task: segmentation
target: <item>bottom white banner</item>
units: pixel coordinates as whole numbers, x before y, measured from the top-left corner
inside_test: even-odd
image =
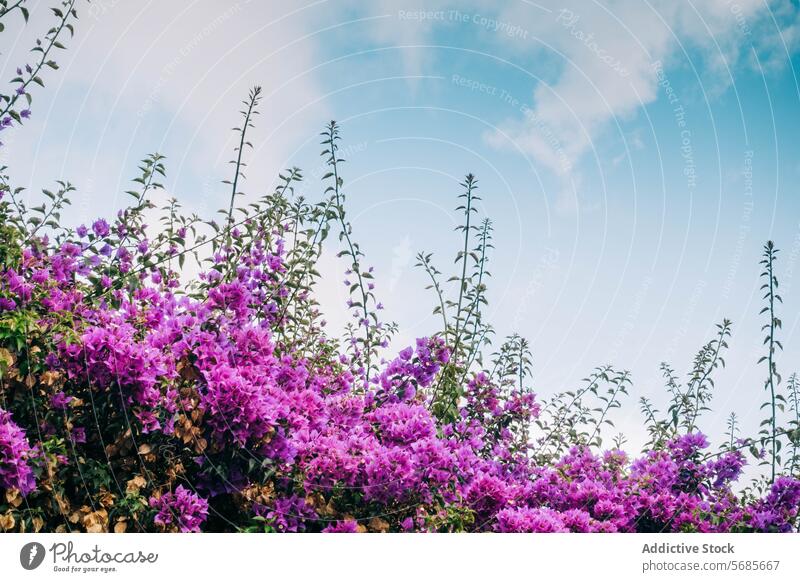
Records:
[[[0,581],[97,579],[140,582],[151,577],[181,576],[180,580],[232,580],[231,576],[256,575],[265,580],[278,578],[290,580],[389,579],[410,576],[414,580],[539,580],[543,579],[584,580],[674,579],[679,580],[797,580],[800,575],[800,534],[666,534],[385,534],[143,534],[113,535],[91,534],[4,534],[0,538]]]

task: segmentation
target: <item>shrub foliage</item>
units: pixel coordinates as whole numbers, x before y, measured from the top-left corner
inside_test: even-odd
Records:
[[[668,364],[661,364],[670,403],[663,415],[646,398],[639,401],[650,438],[640,455],[624,453],[623,437],[607,438],[613,415],[633,386],[629,372],[607,365],[596,368],[580,386],[539,403],[531,389],[531,352],[525,339],[515,334],[499,342],[484,317],[493,225],[477,216],[478,180],[467,174],[457,210],[462,216],[452,277],[441,273],[432,254],[420,253],[418,263],[429,279],[440,331],[392,354],[391,341],[397,326],[382,320],[374,277],[347,217],[337,123],[331,122],[320,135],[327,169],[319,199],[302,196],[303,174],[295,167],[283,173],[275,190],[245,205],[244,172],[261,90],[255,87],[245,102],[228,187],[230,199],[218,222],[184,214],[176,199],[157,209],[152,201],[167,171],[162,155],[146,156],[129,192],[130,204],[111,220],[100,218],[88,225],[65,226],[60,217],[74,188],[66,181],[42,193],[43,204],[31,207],[27,193],[13,186],[6,167],[0,174],[0,529],[7,531],[256,531],[277,532],[444,531],[603,532],[626,531],[793,531],[798,528],[800,437],[797,376],[782,386],[775,359],[780,348],[775,247],[770,241],[764,251],[766,418],[759,436],[742,439],[734,414],[723,446],[713,453],[697,424],[711,403],[714,371],[723,366],[732,324],[726,320],[700,350],[684,383]],[[57,23],[37,45],[38,62],[19,68],[12,95],[0,95],[3,128],[29,118],[30,86],[43,84],[40,70],[58,68],[49,56],[77,17],[73,0],[53,10]],[[341,338],[328,333],[314,293],[322,245],[334,248],[345,262],[351,320]],[[770,469],[754,482],[736,485],[749,455]],[[23,3],[0,2],[0,19],[27,15]]]

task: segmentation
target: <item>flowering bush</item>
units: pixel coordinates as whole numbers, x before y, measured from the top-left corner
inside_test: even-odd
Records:
[[[23,494],[27,494],[34,490],[36,486],[31,462],[35,457],[35,453],[29,444],[22,429],[14,423],[9,412],[0,409],[0,484],[5,489],[15,489]]]
[[[147,157],[131,194],[133,203],[114,218],[72,228],[61,226],[60,213],[73,187],[63,182],[41,207],[29,209],[6,175],[0,176],[0,529],[8,531],[272,531],[277,532],[496,531],[501,532],[796,531],[800,498],[797,455],[784,462],[786,473],[735,488],[746,461],[745,453],[784,441],[796,445],[797,431],[776,429],[757,439],[735,439],[735,421],[729,442],[715,454],[695,424],[707,404],[711,373],[720,363],[730,324],[700,352],[686,387],[667,373],[672,405],[664,420],[648,401],[641,401],[652,439],[643,454],[631,459],[619,444],[603,448],[603,430],[630,387],[630,376],[607,366],[596,370],[582,387],[540,404],[528,386],[530,362],[526,340],[512,335],[490,356],[491,326],[482,319],[492,224],[474,225],[477,180],[467,175],[463,197],[463,246],[451,295],[429,255],[418,256],[436,295],[442,331],[390,356],[394,326],[380,320],[373,278],[347,219],[338,152],[338,127],[332,122],[322,136],[329,171],[323,200],[313,204],[294,194],[303,177],[297,168],[286,172],[274,193],[237,210],[242,162],[241,149],[230,185],[230,205],[222,224],[182,215],[175,199],[165,206],[160,229],[145,223],[165,168],[160,155]],[[353,319],[341,339],[328,334],[314,295],[315,265],[331,228],[339,232]],[[240,138],[243,144],[261,93],[255,88],[246,103]]]
[[[150,498],[149,506],[158,510],[153,520],[156,525],[165,528],[173,526],[180,532],[198,532],[208,513],[208,504],[206,500],[178,485],[174,492],[168,492],[157,498]]]

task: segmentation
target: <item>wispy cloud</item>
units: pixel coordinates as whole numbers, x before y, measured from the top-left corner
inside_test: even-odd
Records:
[[[472,35],[485,37],[496,54],[533,66],[537,59],[548,64],[533,75],[541,79],[530,97],[529,106],[485,136],[496,147],[520,148],[560,178],[562,185],[557,207],[565,211],[577,208],[577,192],[582,181],[579,162],[608,128],[631,118],[659,97],[657,71],[677,66],[696,76],[699,98],[712,99],[734,82],[736,70],[751,61],[755,52],[763,62],[775,67],[787,64],[787,51],[794,51],[798,41],[798,12],[790,3],[766,3],[761,0],[714,0],[695,2],[620,0],[601,2],[543,0],[539,2],[438,1],[426,2],[423,11],[406,1],[382,0],[375,9],[396,16],[372,33],[388,43],[421,45],[431,41],[435,32],[457,22],[467,22]],[[409,68],[420,73],[426,67],[417,50],[408,50]],[[510,38],[506,31],[524,31]]]
[[[34,188],[53,177],[58,168],[73,169],[70,178],[96,198],[103,192],[104,202],[126,188],[136,171],[135,160],[156,149],[167,155],[168,182],[178,187],[176,194],[187,204],[215,206],[214,192],[228,173],[234,143],[231,127],[238,124],[238,107],[252,85],[264,86],[262,109],[253,137],[254,149],[247,179],[260,194],[287,163],[298,143],[314,134],[328,115],[314,71],[317,60],[317,45],[310,22],[315,1],[282,5],[241,0],[223,3],[203,0],[186,3],[99,1],[81,5],[75,38],[68,42],[69,50],[59,54],[60,70],[48,76],[46,89],[35,93],[33,116],[9,156],[17,181]],[[17,43],[4,52],[5,71],[30,58],[27,52],[35,35],[46,31],[52,17],[43,2],[32,11],[32,20]],[[206,194],[201,191],[204,182],[215,184]]]

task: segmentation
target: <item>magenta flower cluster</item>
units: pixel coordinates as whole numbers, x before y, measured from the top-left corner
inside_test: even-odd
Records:
[[[779,478],[764,497],[748,503],[731,488],[743,469],[744,456],[736,451],[706,458],[707,439],[698,432],[684,434],[634,460],[618,449],[600,453],[580,445],[552,464],[538,465],[532,444],[520,437],[519,427],[529,426],[540,411],[533,393],[495,384],[485,372],[468,375],[454,421],[441,422],[429,410],[430,395],[452,355],[441,337],[422,338],[386,363],[367,386],[360,384],[360,370],[352,357],[330,353],[326,340],[300,350],[281,340],[284,262],[284,243],[262,231],[231,274],[222,253],[200,278],[205,290],[193,296],[177,293],[170,273],[154,272],[137,278],[137,286],[90,300],[103,271],[119,257],[91,251],[120,227],[99,220],[92,225],[94,240],[24,248],[18,267],[3,271],[4,313],[22,313],[34,306],[41,326],[50,330],[51,351],[41,360],[42,369],[63,379],[47,400],[55,418],[67,416],[72,445],[92,451],[109,436],[78,409],[104,396],[121,413],[132,436],[140,443],[151,442],[174,456],[169,466],[158,468],[158,459],[139,458],[151,470],[171,472],[175,485],[161,492],[155,479],[147,505],[154,513],[151,522],[156,528],[198,532],[206,526],[211,506],[232,513],[226,519],[240,524],[265,523],[273,531],[453,530],[515,532],[573,532],[790,530],[796,525],[800,483],[789,477]],[[0,486],[36,495],[35,454],[22,430],[4,410],[0,415]],[[131,265],[150,247],[139,241],[124,260]],[[75,456],[60,455],[60,471],[77,472]],[[58,421],[47,416],[44,434],[58,434]],[[57,325],[68,314],[77,335]]]
[[[293,189],[303,178],[298,168],[287,172],[275,192],[237,210],[245,138],[262,89],[253,88],[237,133],[239,146],[224,225],[179,214],[177,200],[169,200],[156,228],[147,225],[152,195],[165,173],[162,155],[154,154],[143,161],[130,208],[73,229],[60,226],[72,185],[60,180],[58,192],[43,191],[49,202],[29,209],[0,167],[0,531],[68,531],[469,532],[528,532],[797,531],[800,520],[800,481],[792,475],[775,476],[777,431],[772,417],[772,479],[745,490],[737,485],[746,457],[732,445],[719,454],[709,454],[709,441],[693,426],[676,423],[635,459],[617,448],[603,450],[596,435],[581,435],[579,429],[533,435],[543,407],[526,387],[526,343],[517,340],[500,349],[494,372],[482,358],[492,330],[479,317],[485,294],[491,225],[487,219],[479,229],[472,221],[477,180],[468,174],[462,199],[464,245],[456,260],[461,270],[457,302],[444,297],[429,255],[418,256],[439,298],[442,332],[387,356],[394,327],[379,321],[373,269],[362,265],[364,258],[345,216],[337,124],[332,121],[322,135],[328,173],[322,202],[310,203]],[[327,334],[314,293],[322,247],[333,226],[338,226],[352,319],[342,340]],[[30,109],[14,110],[17,100],[31,101],[27,86],[42,83],[38,70],[56,63],[44,60],[75,11],[55,11],[62,22],[45,36],[39,64],[20,68],[0,124],[0,132],[30,116]],[[597,430],[625,388],[626,375],[606,402]],[[697,374],[696,407],[702,409],[707,374]],[[558,454],[542,454],[542,447],[559,439]],[[496,369],[516,367],[513,382]],[[187,258],[200,272],[184,269]]]
[[[36,452],[30,445],[23,430],[13,421],[10,413],[0,408],[0,489],[17,489],[23,494],[27,494],[34,490],[36,486],[32,464],[36,461]]]
[[[157,513],[154,518],[154,523],[167,529],[174,525],[180,532],[199,532],[208,514],[208,502],[180,485],[173,492],[168,492],[157,498],[150,498],[149,503],[150,507],[156,509]]]

